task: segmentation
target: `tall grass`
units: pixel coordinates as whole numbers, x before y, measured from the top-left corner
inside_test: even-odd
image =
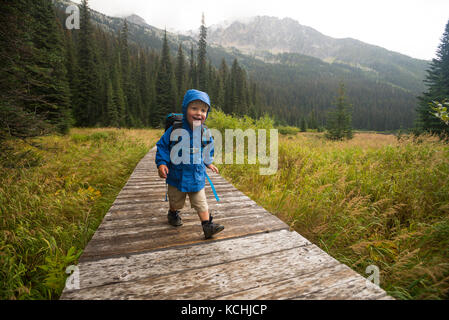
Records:
[[[232,115],[228,115],[223,112],[219,110],[213,109],[210,113],[206,122],[207,126],[220,131],[224,134],[225,129],[243,129],[241,130],[252,129],[256,130],[259,129],[267,129],[274,128],[274,120],[267,115],[265,115],[258,119],[254,119],[248,116],[241,117],[237,117]]]
[[[449,146],[435,138],[426,135],[417,139],[403,136],[399,141],[395,136],[369,133],[356,133],[353,140],[337,142],[327,141],[321,133],[299,133],[293,136],[281,136],[279,142],[279,169],[275,175],[267,176],[259,175],[258,165],[219,165],[220,172],[254,200],[285,221],[294,229],[337,259],[364,275],[367,265],[377,265],[381,272],[380,286],[397,299],[449,299]]]
[[[65,278],[65,269],[68,265],[77,263],[77,259],[97,228],[105,214],[138,162],[155,143],[161,134],[161,130],[93,129],[72,129],[68,136],[49,136],[30,140],[26,143],[19,140],[10,141],[6,148],[8,152],[2,152],[0,162],[0,299],[53,299],[58,298],[64,286]]]

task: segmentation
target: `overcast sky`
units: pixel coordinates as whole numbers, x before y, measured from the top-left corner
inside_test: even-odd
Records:
[[[337,38],[350,37],[416,58],[429,60],[435,57],[436,50],[449,18],[449,0],[295,0],[262,0],[254,1],[232,0],[228,1],[204,0],[194,0],[190,1],[182,0],[89,0],[89,4],[92,9],[111,16],[121,16],[134,13],[145,19],[148,24],[160,28],[170,30],[187,30],[198,29],[201,23],[201,16],[204,11],[207,26],[227,20],[258,15],[267,15],[281,18],[288,17],[293,18],[303,25],[309,26],[326,35]],[[78,4],[81,0],[75,0]]]

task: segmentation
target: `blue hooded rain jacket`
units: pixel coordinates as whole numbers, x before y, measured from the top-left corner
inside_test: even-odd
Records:
[[[170,146],[177,142],[170,142],[170,136],[174,127],[170,127],[164,134],[156,144],[157,148],[156,158],[155,161],[158,168],[162,164],[167,166],[169,171],[167,177],[166,182],[183,192],[195,192],[199,191],[205,187],[206,168],[205,166],[212,163],[214,150],[212,136],[208,143],[212,144],[210,148],[210,155],[209,159],[204,159],[202,150],[200,150],[201,160],[201,164],[194,164],[193,159],[193,154],[190,152],[190,164],[182,163],[175,165],[170,160]],[[189,134],[190,140],[190,148],[193,148],[193,131],[187,121],[187,108],[190,102],[197,100],[200,100],[206,103],[209,107],[206,116],[206,120],[210,110],[210,100],[207,93],[193,89],[187,91],[184,97],[182,106],[183,118],[182,128],[186,130]]]

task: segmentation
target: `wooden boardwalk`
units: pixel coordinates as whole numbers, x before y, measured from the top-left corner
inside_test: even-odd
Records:
[[[167,223],[168,202],[165,202],[165,180],[158,177],[155,161],[155,146],[139,163],[125,186],[121,191],[79,259],[79,289],[71,290],[65,289],[60,299],[263,299],[391,299],[384,291],[345,265],[340,263],[297,233],[290,231],[287,225],[251,200],[219,175],[208,172],[220,197],[220,202],[216,202],[208,182],[206,188],[210,211],[216,221],[225,226],[225,230],[208,240],[204,240],[202,229],[196,212],[191,208],[188,199],[182,212],[183,226],[175,228]]]

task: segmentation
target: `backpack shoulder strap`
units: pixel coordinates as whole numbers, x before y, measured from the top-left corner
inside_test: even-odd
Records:
[[[203,134],[205,134],[207,132],[208,128],[205,124],[203,124],[203,128],[201,134],[201,142],[202,148],[204,148],[210,143],[212,142],[210,141],[203,141]]]
[[[182,128],[183,123],[181,122],[183,121],[174,121],[173,125],[171,126],[173,126],[173,130],[177,129]]]
[[[183,124],[183,122],[181,121],[175,120],[172,125],[173,129],[174,130],[182,128]],[[181,140],[181,135],[179,138],[178,136],[178,141],[170,141],[170,149],[177,143]]]

